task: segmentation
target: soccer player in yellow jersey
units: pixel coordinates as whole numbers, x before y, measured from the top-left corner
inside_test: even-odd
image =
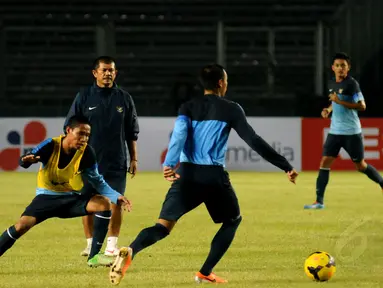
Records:
[[[42,162],[38,173],[37,182],[36,196],[26,209],[17,223],[4,231],[0,238],[0,257],[4,254],[18,239],[34,226],[50,218],[56,217],[61,218],[71,218],[94,214],[94,238],[87,264],[92,267],[112,265],[113,258],[99,253],[106,235],[111,214],[111,203],[120,204],[130,212],[131,206],[130,201],[109,186],[98,172],[95,153],[92,147],[87,144],[91,132],[91,128],[87,119],[75,115],[68,122],[65,135],[47,139],[38,145],[29,153],[20,157],[20,165],[25,168],[30,167],[32,163]],[[90,183],[100,194],[83,194],[79,193],[85,182]]]

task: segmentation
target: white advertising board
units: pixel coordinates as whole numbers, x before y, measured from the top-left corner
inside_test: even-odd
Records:
[[[39,167],[37,164],[33,165],[27,170],[18,166],[19,157],[27,150],[29,150],[48,137],[54,137],[62,134],[63,128],[64,118],[0,118],[0,171],[4,170],[7,171],[38,171]]]
[[[249,116],[248,120],[251,126],[255,129],[256,133],[266,140],[269,144],[281,154],[287,158],[297,170],[301,170],[301,118],[250,118]],[[175,118],[141,118],[140,121],[139,151],[140,163],[140,169],[147,170],[156,170],[161,168],[161,159],[167,147],[170,138],[169,137],[174,125]],[[255,152],[239,137],[235,131],[231,131],[228,143],[228,147],[226,155],[226,166],[228,171],[278,171],[279,169],[266,161]]]
[[[18,160],[25,150],[32,148],[46,138],[57,136],[62,133],[62,126],[64,122],[64,118],[0,118],[0,171],[37,171],[40,165],[34,165],[27,170],[18,166]],[[262,137],[281,154],[287,158],[297,170],[301,169],[301,118],[273,118],[249,117],[248,121],[258,134]],[[139,118],[140,131],[138,143],[139,165],[139,170],[144,171],[159,171],[161,168],[161,162],[165,154],[169,140],[170,134],[173,128],[175,119],[166,117],[162,118],[143,117]],[[278,169],[260,157],[256,152],[252,151],[242,139],[240,139],[236,132],[232,131],[229,138],[228,147],[226,157],[226,166],[229,171],[241,170],[256,171],[277,171]]]

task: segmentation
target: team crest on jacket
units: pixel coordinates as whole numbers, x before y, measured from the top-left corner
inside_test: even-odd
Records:
[[[116,108],[117,112],[122,113],[123,111],[123,107],[119,106],[116,106]]]

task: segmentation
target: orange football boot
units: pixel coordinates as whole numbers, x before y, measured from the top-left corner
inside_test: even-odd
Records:
[[[132,261],[133,250],[129,247],[122,247],[119,252],[113,264],[112,263],[111,269],[109,273],[109,278],[112,285],[117,285],[120,283],[124,276]]]
[[[195,281],[200,284],[201,283],[205,282],[210,283],[227,283],[228,281],[217,276],[213,273],[211,273],[207,276],[204,275],[199,272],[197,272],[195,277]]]

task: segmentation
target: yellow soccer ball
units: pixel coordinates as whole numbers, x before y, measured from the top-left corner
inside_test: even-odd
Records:
[[[319,252],[315,252],[309,255],[304,264],[304,269],[307,276],[311,279],[315,281],[329,281],[336,271],[335,260],[331,255],[326,252],[321,251]]]

